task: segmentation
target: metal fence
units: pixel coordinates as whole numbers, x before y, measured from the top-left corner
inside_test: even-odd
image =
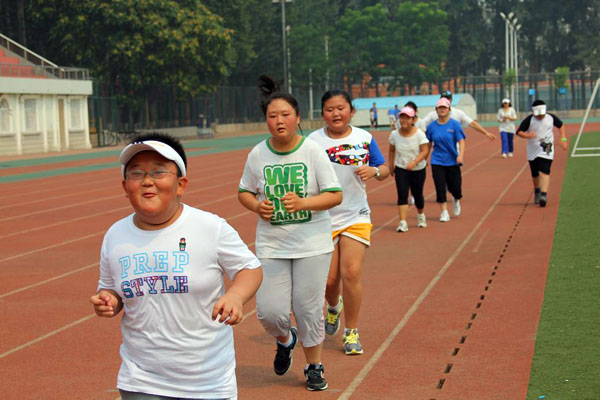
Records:
[[[152,100],[137,108],[118,104],[115,97],[101,97],[97,95],[95,86],[95,94],[90,99],[90,125],[99,130],[105,129],[116,131],[143,129],[156,129],[196,125],[201,128],[221,124],[256,122],[264,120],[259,104],[258,92],[254,86],[238,87],[218,87],[214,93],[182,101],[178,99],[173,88],[165,88],[154,93]],[[583,72],[570,72],[567,80],[568,84],[566,88],[557,88],[554,73],[527,74],[519,75],[513,106],[518,107],[517,111],[528,111],[534,99],[543,99],[551,110],[564,111],[585,109],[589,101],[595,80],[600,76],[600,71],[587,71]],[[456,93],[470,93],[477,103],[478,114],[495,113],[501,105],[501,99],[506,96],[507,91],[501,75],[487,75],[450,78],[434,83],[424,83],[421,87],[408,89],[404,88],[388,92],[382,84],[379,88],[380,95],[386,96],[408,95],[435,94],[442,90],[449,89]],[[325,90],[325,86],[293,86],[292,93],[299,102],[302,118],[318,118],[320,114],[320,98]],[[374,88],[353,87],[353,95],[373,96]],[[600,109],[600,99],[595,99],[593,109]],[[344,88],[342,84],[331,87]]]

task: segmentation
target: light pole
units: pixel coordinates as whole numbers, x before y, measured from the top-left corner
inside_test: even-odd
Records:
[[[509,13],[508,17],[502,12],[500,12],[500,15],[505,22],[505,71],[508,71],[509,67],[509,19],[511,19],[514,14],[513,12]]]
[[[287,41],[286,32],[287,34],[285,19],[285,3],[291,3],[293,0],[272,0],[273,3],[281,3],[281,15],[282,33],[283,55],[283,67],[284,87],[284,91],[288,91],[291,92],[291,90],[288,72],[288,61],[287,59],[289,54],[287,47]]]
[[[513,12],[511,12],[507,15],[500,11],[500,15],[505,22],[505,70],[507,73],[510,68],[514,69],[515,76],[515,84],[511,86],[510,98],[514,101],[516,111],[518,109],[518,82],[517,37],[517,33],[521,26],[521,24],[517,25],[518,19],[515,17]],[[515,85],[517,88],[517,96],[515,99]]]
[[[515,101],[515,108],[517,112],[519,109],[519,81],[518,58],[518,52],[517,47],[518,37],[518,33],[522,25],[519,24],[514,27],[513,39],[514,39],[513,49],[514,51],[514,61],[515,77],[516,97],[513,97]],[[516,24],[516,18],[515,21]]]

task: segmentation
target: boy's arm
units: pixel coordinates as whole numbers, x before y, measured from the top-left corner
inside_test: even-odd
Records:
[[[230,325],[235,325],[239,323],[243,320],[243,305],[249,301],[254,296],[262,281],[262,267],[250,269],[243,269],[236,274],[231,286],[223,296],[218,299],[213,309],[212,318],[215,321],[220,314],[218,322]]]
[[[560,138],[561,146],[563,149],[563,150],[567,150],[568,146],[568,140],[566,136],[566,133],[564,123],[559,129],[560,134]]]

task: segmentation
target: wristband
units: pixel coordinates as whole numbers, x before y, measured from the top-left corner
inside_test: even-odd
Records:
[[[565,137],[564,137],[560,139],[562,140],[560,141],[566,142],[569,140]]]

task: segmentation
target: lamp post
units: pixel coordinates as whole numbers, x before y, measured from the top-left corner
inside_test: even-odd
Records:
[[[517,40],[519,29],[520,31],[521,25],[519,24],[514,27],[513,39],[514,39],[513,49],[514,51],[514,58],[515,79],[516,97],[513,97],[515,101],[515,108],[518,112],[519,108],[519,80],[518,59]],[[516,18],[515,21],[516,24]]]
[[[281,3],[281,16],[282,34],[283,56],[283,67],[284,87],[284,91],[288,91],[291,92],[290,81],[288,73],[288,61],[287,59],[289,55],[287,47],[287,32],[285,20],[285,3],[291,3],[293,0],[272,0],[273,3]]]
[[[510,98],[514,101],[516,111],[518,111],[518,68],[517,37],[517,32],[521,29],[521,24],[517,25],[518,19],[515,17],[513,12],[511,12],[507,15],[500,11],[500,16],[505,22],[505,71],[508,71],[511,67],[515,73],[515,83],[511,88]],[[517,88],[517,97],[515,97],[515,85]]]

